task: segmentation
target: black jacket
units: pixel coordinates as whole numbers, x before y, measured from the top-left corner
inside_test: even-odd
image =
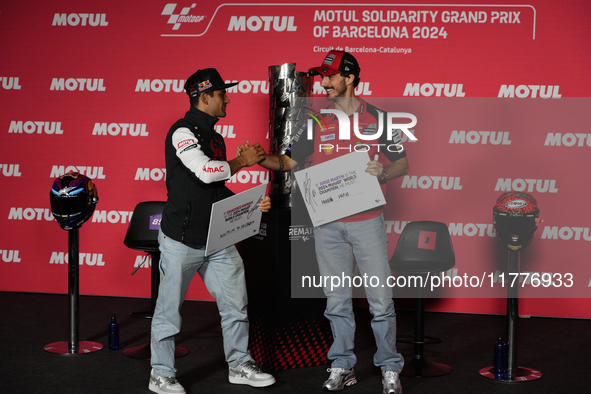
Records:
[[[176,150],[172,142],[172,135],[179,127],[185,127],[192,131],[196,138],[201,150],[211,159],[226,161],[226,149],[223,137],[214,130],[214,126],[219,119],[203,112],[192,106],[184,117],[176,122],[169,131],[166,138],[165,152],[166,170],[166,182],[168,197],[163,213],[161,228],[165,235],[188,246],[195,248],[203,248],[206,244],[212,204],[234,194],[226,186],[224,181],[219,181],[207,184],[196,177],[194,173],[187,168],[176,155]]]

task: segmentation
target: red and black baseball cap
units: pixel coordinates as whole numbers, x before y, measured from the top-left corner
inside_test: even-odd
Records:
[[[200,69],[188,78],[185,83],[184,88],[190,98],[198,97],[201,93],[225,89],[237,85],[238,82],[225,84],[218,71],[214,68]]]
[[[360,72],[360,68],[358,63],[354,56],[347,52],[343,51],[332,50],[326,56],[321,66],[312,68],[309,71],[310,75],[314,75],[318,74],[325,75],[331,75],[339,73],[353,74],[358,77]]]

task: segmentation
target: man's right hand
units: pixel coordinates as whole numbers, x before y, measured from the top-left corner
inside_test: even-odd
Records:
[[[265,154],[264,150],[259,146],[261,145],[257,143],[257,144],[250,146],[247,145],[243,146],[239,153],[239,157],[244,160],[244,166],[249,167],[257,163],[265,158]]]

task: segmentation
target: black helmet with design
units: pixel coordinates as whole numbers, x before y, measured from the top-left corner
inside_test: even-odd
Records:
[[[528,193],[514,192],[507,192],[499,196],[493,209],[493,221],[497,237],[501,242],[505,246],[510,250],[519,250],[525,247],[532,241],[539,222],[539,210],[538,205],[534,197]]]
[[[72,230],[79,227],[91,217],[98,201],[98,193],[96,187],[90,178],[76,172],[71,171],[55,179],[50,194],[50,201],[52,213],[59,225],[65,230]]]

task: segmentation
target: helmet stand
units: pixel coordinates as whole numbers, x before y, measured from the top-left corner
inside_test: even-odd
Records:
[[[518,317],[518,288],[519,284],[517,280],[515,281],[510,281],[508,288],[507,305],[507,333],[506,337],[508,342],[507,347],[507,372],[503,374],[495,374],[494,367],[490,367],[482,368],[479,372],[482,376],[499,382],[508,383],[515,383],[533,381],[542,377],[542,372],[529,368],[517,366],[516,359],[516,325]],[[517,250],[509,250],[509,273],[519,273],[519,262],[520,252]]]
[[[79,321],[79,311],[78,307],[79,289],[79,240],[78,233],[79,229],[76,228],[68,231],[69,237],[69,257],[68,298],[69,317],[68,322],[69,334],[68,341],[56,342],[45,345],[44,350],[51,353],[63,355],[74,355],[92,353],[102,349],[103,345],[99,343],[88,341],[78,341]]]

